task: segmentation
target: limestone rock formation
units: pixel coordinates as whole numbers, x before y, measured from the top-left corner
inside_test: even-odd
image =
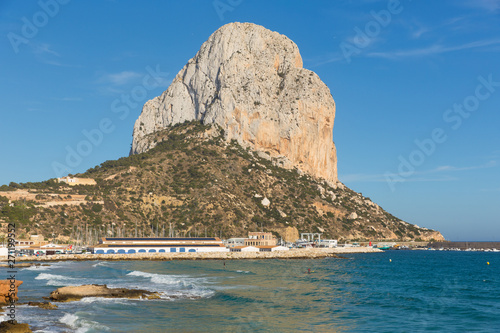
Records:
[[[11,285],[12,285],[10,280],[0,280],[0,305],[6,305],[11,303],[11,298],[9,297],[13,296],[13,300],[15,301],[19,300],[17,295],[18,291],[18,287],[24,282],[22,281],[15,281],[14,285],[15,287],[13,288],[14,292],[11,291]]]
[[[335,116],[335,104],[329,89],[315,73],[302,67],[302,59],[296,44],[285,36],[251,23],[230,23],[220,28],[210,36],[198,52],[177,75],[168,89],[160,96],[146,102],[134,128],[131,154],[145,152],[156,145],[152,134],[172,125],[186,121],[198,120],[205,124],[218,124],[224,131],[226,140],[236,140],[243,146],[269,154],[281,167],[294,168],[335,183],[337,179],[337,162],[332,130]]]
[[[59,288],[51,293],[49,298],[54,301],[63,302],[76,301],[86,297],[122,298],[138,299],[136,298],[153,299],[160,298],[159,294],[155,292],[151,292],[144,290],[120,288],[109,288],[105,285],[94,285],[71,286]]]

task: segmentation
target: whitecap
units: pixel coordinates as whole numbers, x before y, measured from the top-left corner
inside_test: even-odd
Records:
[[[161,298],[166,299],[189,298],[206,298],[210,297],[214,294],[213,290],[207,288],[203,285],[209,282],[204,278],[195,278],[185,275],[171,275],[151,273],[139,271],[133,271],[126,276],[145,278],[150,280],[151,284],[143,288],[153,292],[159,292]],[[137,282],[135,282],[133,286],[137,286]]]
[[[66,268],[66,267],[74,264],[74,262],[68,261],[62,261],[60,262],[54,262],[49,264],[42,262],[38,262],[33,266],[27,267],[23,269],[25,270],[42,271],[55,269],[58,268]]]
[[[129,276],[135,276],[147,278],[150,278],[151,282],[157,283],[160,284],[169,284],[169,285],[182,283],[189,276],[179,275],[169,275],[150,273],[139,271],[131,271],[133,272],[126,274]]]
[[[72,328],[74,328],[76,327],[76,323],[79,318],[77,315],[66,313],[63,317],[59,319],[60,322]]]
[[[42,273],[35,277],[36,280],[47,280],[46,285],[57,286],[73,286],[82,285],[80,284],[78,279],[60,275],[46,273]]]
[[[92,267],[98,267],[102,266],[106,267],[108,266],[107,262],[99,262],[97,263],[92,265]]]
[[[81,318],[78,315],[69,313],[65,313],[64,316],[59,319],[59,323],[60,322],[75,330],[76,333],[84,333],[90,330],[96,330],[100,332],[109,330],[109,328],[96,322],[89,320]]]
[[[125,304],[130,300],[126,298],[113,298],[95,297],[85,297],[80,300],[76,302],[87,303],[94,303],[96,302],[105,303]]]
[[[45,271],[50,269],[51,267],[50,265],[46,266],[36,265],[34,266],[32,266],[24,268],[24,270],[43,271]]]

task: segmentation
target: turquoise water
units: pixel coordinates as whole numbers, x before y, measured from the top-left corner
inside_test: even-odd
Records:
[[[379,254],[346,255],[350,259],[295,260],[264,260],[226,261],[225,269],[222,261],[182,261],[160,262],[134,261],[110,262],[60,262],[48,267],[20,269],[16,277],[24,282],[20,289],[20,302],[39,301],[58,287],[94,283],[117,287],[138,288],[162,292],[163,298],[159,300],[136,300],[88,298],[78,302],[60,303],[58,310],[45,310],[33,307],[21,306],[17,309],[17,320],[30,323],[34,332],[299,332],[500,332],[500,253],[485,252],[397,251],[389,251]],[[309,267],[313,273],[306,274]]]

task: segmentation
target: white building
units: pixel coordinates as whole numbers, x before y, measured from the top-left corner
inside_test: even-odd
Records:
[[[271,250],[272,252],[277,251],[287,251],[291,250],[287,247],[283,246],[278,246],[271,248]]]
[[[122,254],[145,253],[162,253],[207,252],[229,252],[220,238],[213,237],[211,238],[102,238],[99,245],[94,247],[94,254]]]
[[[6,247],[0,247],[0,258],[5,259],[7,259],[9,253],[9,249]]]
[[[244,246],[245,242],[245,238],[231,238],[226,241],[226,246],[230,248],[238,246]]]
[[[337,240],[333,240],[325,239],[323,240],[321,240],[318,245],[320,246],[318,247],[335,248],[336,248],[338,244],[337,245]]]
[[[257,247],[251,246],[245,246],[241,248],[241,252],[258,252],[261,250]]]

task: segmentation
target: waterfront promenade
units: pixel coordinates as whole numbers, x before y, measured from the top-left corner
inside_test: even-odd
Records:
[[[57,261],[79,261],[102,260],[112,261],[119,260],[145,260],[158,261],[181,260],[231,260],[254,259],[316,259],[330,257],[339,257],[339,255],[353,253],[372,253],[383,252],[382,250],[369,247],[340,247],[336,248],[319,248],[297,249],[292,249],[288,251],[262,252],[213,252],[183,253],[147,253],[125,254],[67,254],[43,256],[35,256],[17,257],[15,261],[36,261],[40,262]]]

